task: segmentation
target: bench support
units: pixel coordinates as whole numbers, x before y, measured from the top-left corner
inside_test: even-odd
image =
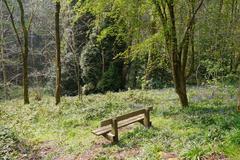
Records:
[[[101,136],[103,136],[107,139],[112,142],[114,141],[114,136],[111,132],[109,133],[104,134]]]
[[[100,135],[104,136],[105,138],[109,140],[114,144],[118,143],[119,139],[118,133],[118,129],[134,123],[138,122],[145,126],[145,128],[150,128],[152,125],[150,119],[150,111],[154,108],[150,107],[149,108],[138,110],[134,112],[129,113],[125,115],[120,116],[110,119],[106,120],[101,122],[101,128],[96,129],[98,130],[93,131],[94,134],[99,136]]]
[[[112,118],[112,134],[114,135],[113,138],[112,142],[115,143],[119,142],[118,141],[118,122],[115,117],[113,120]]]
[[[150,128],[151,127],[150,116],[150,110],[148,107],[146,110],[145,108],[144,117],[144,124],[145,128]]]

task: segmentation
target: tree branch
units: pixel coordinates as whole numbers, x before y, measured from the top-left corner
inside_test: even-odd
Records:
[[[166,25],[166,18],[164,12],[163,12],[159,3],[157,0],[152,0],[153,3],[156,7],[159,15],[163,24]]]
[[[3,0],[3,2],[4,2],[9,13],[12,25],[13,28],[18,42],[21,48],[21,50],[23,50],[22,43],[18,32],[15,24],[13,13],[13,11],[11,11],[8,3],[7,0]]]
[[[200,9],[203,4],[204,0],[201,0],[200,4],[198,6],[195,11],[194,11],[192,16],[189,21],[186,29],[184,33],[183,38],[181,42],[179,47],[179,51],[182,52],[184,44],[187,40],[189,35],[189,32],[192,27],[192,26],[194,23],[196,15]]]
[[[33,19],[33,17],[34,17],[37,5],[35,5],[34,9],[31,13],[30,20],[29,18],[29,23],[27,27],[28,32],[30,30]]]

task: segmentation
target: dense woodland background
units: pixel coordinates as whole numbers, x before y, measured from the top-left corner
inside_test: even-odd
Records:
[[[82,86],[84,94],[112,91],[125,90],[129,88],[134,89],[158,89],[174,85],[171,70],[171,56],[169,55],[165,41],[164,33],[157,7],[150,0],[138,1],[112,1],[106,2],[102,0],[100,1],[83,1],[61,2],[61,35],[62,95],[73,96],[79,94]],[[193,22],[188,40],[186,72],[186,80],[188,85],[200,85],[208,83],[208,81],[217,81],[227,83],[236,83],[239,77],[240,50],[239,45],[240,5],[237,0],[215,0],[204,2],[195,17]],[[23,1],[26,21],[33,15],[31,27],[29,31],[29,54],[28,58],[29,78],[29,84],[31,88],[35,88],[36,92],[45,92],[53,94],[55,89],[55,49],[54,16],[55,8],[53,2],[46,0],[38,1]],[[16,41],[15,34],[12,28],[9,15],[5,5],[1,2],[1,74],[0,78],[1,86],[1,90],[5,89],[5,98],[11,98],[11,91],[13,87],[22,85],[22,60],[19,46]],[[176,28],[178,43],[180,43],[185,31],[188,22],[199,3],[199,1],[181,1],[175,2]],[[16,1],[8,1],[12,10],[17,29],[21,34],[20,19],[20,12]],[[1,98],[4,99],[4,94],[1,94]]]
[[[240,0],[87,0],[0,0],[0,116],[2,117],[0,129],[0,146],[7,147],[0,152],[0,159],[3,154],[6,158],[21,157],[26,153],[28,159],[41,159],[46,158],[53,159],[67,154],[85,157],[84,151],[90,152],[94,158],[104,158],[121,159],[115,153],[122,153],[133,157],[159,159],[161,150],[165,153],[174,152],[179,157],[187,159],[213,159],[229,158],[235,160],[239,160],[240,136],[239,126],[240,96],[240,4]],[[116,148],[111,146],[99,147],[99,142],[90,133],[100,120],[114,116],[137,109],[135,105],[146,106],[154,106],[153,117],[154,128],[149,131],[143,131],[138,128],[123,137],[123,141]],[[45,155],[38,155],[45,144],[59,149]],[[97,148],[102,151],[92,153],[91,148]],[[48,144],[53,139],[54,144]],[[58,136],[58,141],[53,138]]]

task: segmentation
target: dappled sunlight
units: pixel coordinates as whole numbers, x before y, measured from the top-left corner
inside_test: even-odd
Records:
[[[11,128],[17,133],[21,139],[27,140],[28,144],[36,146],[41,154],[52,155],[53,157],[67,155],[75,155],[89,156],[92,147],[97,146],[97,151],[93,155],[96,157],[103,157],[109,154],[113,157],[120,157],[127,154],[130,156],[137,156],[142,158],[150,156],[157,157],[174,155],[178,157],[184,156],[185,157],[208,155],[212,153],[224,153],[228,156],[236,156],[239,144],[238,138],[240,120],[239,115],[235,110],[234,103],[235,102],[221,99],[221,96],[229,97],[230,92],[217,92],[210,100],[207,96],[212,95],[212,90],[205,88],[200,88],[201,93],[204,92],[204,97],[201,101],[195,102],[191,102],[190,108],[182,109],[172,97],[177,96],[172,89],[157,90],[149,91],[134,90],[118,93],[108,93],[104,95],[96,95],[84,96],[82,102],[75,98],[65,97],[63,103],[59,106],[55,106],[51,97],[46,97],[40,102],[34,102],[33,104],[24,106],[19,104],[19,99],[14,101],[1,104],[1,121],[6,127]],[[154,110],[151,114],[152,128],[146,129],[139,124],[131,125],[120,130],[120,141],[117,145],[113,145],[103,138],[95,136],[90,132],[98,126],[99,121],[113,116],[125,114],[138,109],[139,104],[141,106],[153,106]],[[189,88],[190,100],[198,90],[194,88]],[[43,151],[46,142],[51,149]]]

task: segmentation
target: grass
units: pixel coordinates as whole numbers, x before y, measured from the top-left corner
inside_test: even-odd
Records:
[[[52,159],[61,157],[67,159],[74,158],[111,159],[121,159],[122,156],[126,159],[160,159],[173,154],[180,159],[190,159],[194,160],[212,157],[225,157],[234,160],[239,160],[240,146],[240,114],[236,112],[236,100],[234,88],[227,86],[210,86],[206,87],[196,88],[193,87],[189,89],[190,108],[182,109],[179,105],[178,99],[173,89],[153,90],[146,91],[138,90],[130,90],[126,92],[101,94],[84,96],[82,102],[76,97],[64,97],[60,106],[55,106],[53,97],[45,96],[41,102],[31,99],[31,105],[22,105],[22,100],[18,99],[0,103],[0,120],[1,130],[4,130],[4,135],[10,135],[10,140],[13,146],[4,141],[4,136],[1,136],[1,145],[5,147],[0,156],[4,156],[13,159],[23,155],[29,157],[37,156],[41,159]],[[104,138],[95,136],[90,132],[98,126],[100,121],[107,118],[126,113],[135,110],[141,105],[154,107],[151,117],[154,127],[147,130],[138,124],[136,124],[120,132],[120,143],[116,145],[109,144]],[[17,144],[21,144],[28,149],[24,152],[19,148]]]

